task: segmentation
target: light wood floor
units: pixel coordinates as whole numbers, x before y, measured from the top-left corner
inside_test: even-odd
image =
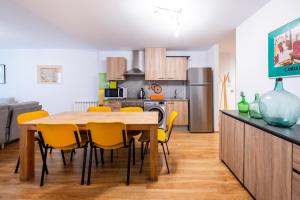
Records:
[[[138,173],[140,162],[140,144],[136,145],[136,152],[137,164],[132,168],[131,181],[130,187],[125,185],[127,154],[125,149],[120,150],[117,157],[115,153],[114,163],[110,163],[109,158],[109,152],[106,152],[105,165],[97,168],[93,165],[92,176],[92,181],[90,186],[81,186],[80,181],[82,157],[82,152],[78,150],[72,163],[69,163],[69,154],[65,155],[68,162],[68,166],[64,167],[61,159],[60,152],[54,150],[48,159],[48,164],[49,174],[46,178],[44,187],[39,187],[41,159],[36,147],[36,172],[35,179],[30,182],[20,183],[18,175],[13,173],[18,153],[18,143],[7,145],[4,150],[0,151],[0,199],[57,199],[61,200],[68,199],[94,200],[99,199],[141,199],[145,200],[150,199],[181,199],[185,200],[194,199],[252,199],[247,192],[224,165],[218,159],[218,151],[219,146],[218,141],[219,134],[190,134],[183,132],[175,132],[170,140],[169,145],[171,153],[168,157],[171,173],[167,175],[167,170],[163,158],[163,153],[159,145],[159,178],[158,182],[150,182],[147,180],[148,170],[148,155],[146,158],[142,175]]]

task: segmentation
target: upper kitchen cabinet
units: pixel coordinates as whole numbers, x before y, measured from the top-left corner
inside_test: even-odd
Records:
[[[164,80],[166,79],[165,74],[166,53],[166,48],[145,48],[145,80]]]
[[[124,72],[125,73],[127,69],[127,62],[126,58],[122,57],[108,57],[106,58],[107,66],[107,80],[125,80]]]
[[[166,60],[165,73],[165,77],[169,80],[187,80],[187,71],[188,61],[187,57],[167,57]]]

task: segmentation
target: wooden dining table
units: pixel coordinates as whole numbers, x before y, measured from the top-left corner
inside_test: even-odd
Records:
[[[64,113],[55,114],[50,116],[27,122],[20,124],[20,181],[28,181],[34,177],[35,167],[35,154],[34,135],[36,131],[36,125],[40,123],[69,123],[76,124],[80,128],[84,129],[88,122],[122,122],[126,124],[127,130],[139,130],[148,131],[150,134],[150,180],[154,181],[158,181],[158,171],[157,167],[158,153],[157,130],[158,126],[158,113],[154,112],[87,112],[62,112]]]

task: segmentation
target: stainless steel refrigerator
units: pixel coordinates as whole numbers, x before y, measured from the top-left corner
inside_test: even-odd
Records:
[[[213,132],[213,74],[211,68],[188,68],[188,76],[187,95],[189,99],[189,132]]]

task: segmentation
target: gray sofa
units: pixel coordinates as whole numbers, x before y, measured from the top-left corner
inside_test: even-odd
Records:
[[[4,144],[6,144],[16,140],[19,139],[19,129],[17,121],[17,117],[19,114],[38,110],[41,110],[42,106],[38,104],[40,103],[39,102],[33,101],[17,103],[13,98],[10,98],[6,99],[0,99],[0,140],[1,148],[4,148]]]

